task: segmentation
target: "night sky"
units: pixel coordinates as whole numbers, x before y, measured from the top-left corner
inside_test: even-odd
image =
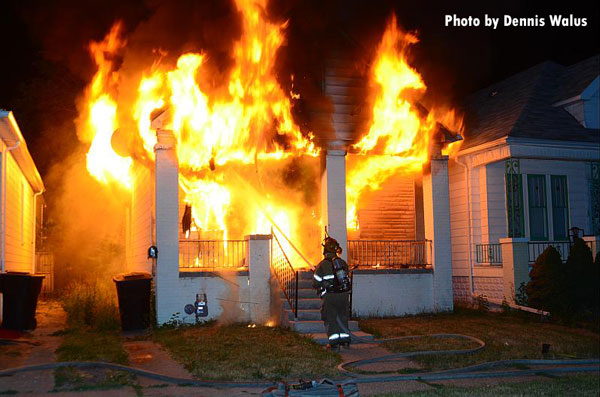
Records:
[[[575,0],[554,6],[544,2],[492,1],[360,1],[294,0],[274,2],[269,7],[269,15],[280,20],[289,20],[287,53],[292,59],[286,62],[299,68],[305,53],[322,46],[331,32],[342,30],[363,43],[376,43],[392,10],[396,12],[400,25],[405,29],[416,31],[421,41],[414,48],[412,61],[422,75],[431,91],[453,103],[457,103],[468,94],[541,62],[549,60],[568,65],[599,53],[599,2]],[[46,1],[4,0],[0,17],[0,35],[2,44],[0,68],[0,108],[13,110],[42,176],[46,173],[52,164],[66,157],[78,144],[72,121],[77,117],[76,100],[94,73],[94,68],[86,48],[90,40],[100,40],[117,18],[124,21],[128,34],[142,27],[156,35],[156,43],[179,50],[213,49],[217,59],[239,34],[239,21],[234,8],[228,1],[177,1],[143,0],[129,1],[107,0],[80,1],[64,0]],[[457,27],[444,27],[445,14],[479,17],[483,21],[484,14],[501,18],[506,14],[516,17],[544,17],[546,27]],[[548,14],[572,15],[587,19],[587,27],[550,27]],[[142,36],[152,46],[153,37]]]

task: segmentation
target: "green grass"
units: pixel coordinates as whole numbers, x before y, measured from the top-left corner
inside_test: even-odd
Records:
[[[170,351],[172,357],[183,364],[188,371],[198,378],[220,380],[272,380],[335,376],[337,372],[336,366],[342,360],[338,354],[326,350],[311,339],[281,328],[258,326],[251,328],[241,324],[221,326],[212,324],[171,329],[159,329],[154,331],[153,336],[154,341],[162,345]]]
[[[99,361],[123,364],[128,364],[128,356],[122,346],[122,338],[120,334],[116,332],[101,332],[89,329],[83,329],[77,328],[67,331],[61,345],[56,351],[58,361]]]
[[[120,333],[119,321],[114,286],[107,282],[103,283],[96,281],[91,283],[74,285],[62,296],[61,303],[67,315],[68,329],[53,333],[58,336],[63,336],[62,343],[56,351],[57,361],[98,361],[122,364],[128,364],[128,355],[122,345],[123,339]],[[84,369],[69,367],[56,369],[54,373],[55,383],[55,391],[78,391],[111,389],[133,384],[135,377],[130,374],[119,371],[100,369]]]
[[[128,356],[122,346],[122,336],[115,331],[108,331],[102,332],[87,328],[75,328],[66,331],[61,345],[56,351],[57,361],[98,361],[122,364],[128,364]],[[54,370],[55,391],[78,391],[111,389],[134,384],[135,376],[125,372],[102,369],[83,369],[71,367],[65,367]]]
[[[430,390],[409,392],[380,394],[375,397],[409,396],[411,397],[450,396],[487,396],[491,397],[502,396],[555,396],[559,397],[566,396],[598,396],[600,391],[599,380],[598,375],[582,374],[563,376],[550,379],[527,381],[505,382],[501,384],[471,387],[448,386],[437,384],[435,388]]]
[[[483,313],[472,310],[460,309],[451,314],[423,315],[391,319],[366,319],[360,321],[360,327],[365,331],[373,334],[378,338],[387,338],[397,336],[433,334],[438,333],[458,333],[477,337],[486,343],[486,347],[477,353],[468,355],[437,355],[416,357],[410,358],[422,366],[424,370],[439,370],[460,367],[484,362],[511,359],[542,359],[596,358],[600,356],[600,336],[597,332],[586,329],[565,326],[540,321],[538,317],[509,313]],[[442,339],[425,338],[398,343],[385,343],[386,348],[394,352],[403,352],[423,350],[439,350],[462,349],[476,347],[476,343],[455,339]],[[541,352],[543,342],[550,344],[550,353],[544,356]]]

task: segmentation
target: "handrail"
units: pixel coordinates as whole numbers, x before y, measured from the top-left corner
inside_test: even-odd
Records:
[[[351,267],[377,267],[381,266],[386,267],[416,267],[420,268],[425,267],[431,264],[431,246],[432,244],[430,240],[348,240],[348,262]]]
[[[275,258],[273,253],[274,245],[272,241],[271,248],[271,267],[273,268],[276,278],[293,313],[295,318],[297,318],[298,312],[298,284],[299,274],[293,267],[273,230],[271,232],[272,239],[276,242],[279,249],[287,266],[283,268],[274,263],[274,261],[279,262]]]

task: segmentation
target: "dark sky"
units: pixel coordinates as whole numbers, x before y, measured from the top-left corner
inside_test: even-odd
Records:
[[[295,42],[299,49],[293,53],[301,59],[304,53],[318,47],[331,32],[342,29],[364,43],[376,42],[383,30],[391,11],[395,10],[400,24],[406,29],[417,31],[420,41],[414,48],[414,62],[431,90],[455,103],[470,93],[543,61],[551,60],[568,65],[599,53],[599,2],[574,0],[555,6],[547,2],[491,1],[362,1],[292,0],[273,2],[268,12],[277,19],[289,19],[288,29],[290,48]],[[0,18],[0,35],[2,42],[0,69],[0,108],[13,110],[42,176],[52,163],[63,158],[75,147],[77,140],[72,122],[77,115],[75,101],[94,72],[86,47],[89,40],[100,40],[117,18],[123,20],[129,33],[144,30],[143,40],[163,43],[177,42],[177,48],[198,50],[202,47],[220,46],[234,38],[239,29],[233,6],[227,1],[102,0],[82,1],[5,0]],[[484,14],[501,18],[506,14],[516,17],[540,17],[545,19],[546,27],[500,27],[495,30],[489,27],[446,27],[443,20],[446,14],[479,17],[483,22]],[[548,18],[550,14],[572,15],[587,19],[587,27],[550,27]]]

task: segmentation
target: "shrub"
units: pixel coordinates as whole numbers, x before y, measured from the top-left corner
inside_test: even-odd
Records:
[[[565,264],[562,263],[560,255],[554,247],[550,246],[538,257],[530,273],[530,280],[526,287],[528,302],[533,307],[549,311],[554,315],[568,320],[577,315],[599,312],[598,288],[600,283],[599,276],[600,264],[597,257],[595,264],[592,260],[592,252],[582,239],[576,238],[571,248],[569,256]]]
[[[532,307],[549,311],[554,314],[562,314],[566,312],[568,307],[567,302],[567,284],[565,279],[566,273],[560,254],[553,246],[548,246],[536,260],[530,273],[530,280],[526,287],[528,302]]]
[[[74,328],[83,327],[90,327],[102,331],[118,329],[120,324],[118,308],[116,302],[116,295],[114,286],[110,283],[103,283],[96,280],[74,284],[69,287],[61,300],[62,305],[67,315],[67,321],[69,326]]]

